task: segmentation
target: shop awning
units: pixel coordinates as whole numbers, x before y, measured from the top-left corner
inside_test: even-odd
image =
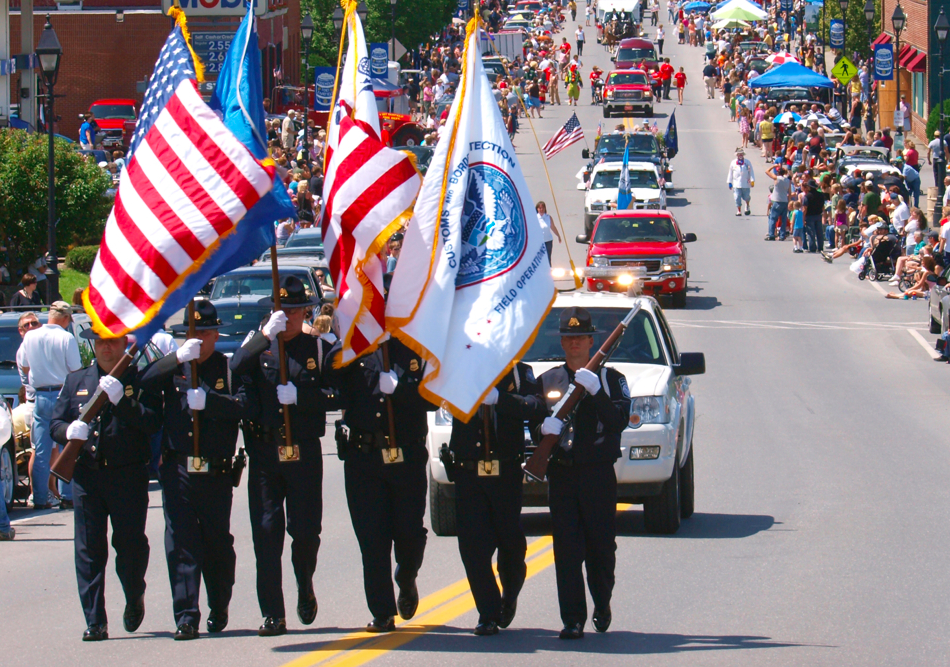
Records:
[[[886,44],[892,42],[892,37],[883,31],[875,40],[871,43],[872,47],[881,44]]]
[[[901,48],[897,56],[897,60],[900,66],[904,66],[904,61],[917,51],[911,46],[905,43]]]
[[[926,72],[926,53],[918,51],[915,56],[908,61],[904,66],[905,69],[912,72]]]
[[[901,67],[910,71],[915,71],[910,69],[910,63],[917,60],[919,56],[923,54],[924,58],[926,54],[911,46],[907,46],[906,48],[902,48],[898,59]]]

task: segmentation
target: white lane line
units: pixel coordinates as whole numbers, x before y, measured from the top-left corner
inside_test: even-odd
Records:
[[[877,291],[883,295],[887,295],[887,291],[880,286],[877,281],[868,280],[872,287],[874,287]]]
[[[933,359],[939,358],[939,354],[925,338],[917,331],[913,329],[907,329],[908,333],[918,342],[931,357]]]

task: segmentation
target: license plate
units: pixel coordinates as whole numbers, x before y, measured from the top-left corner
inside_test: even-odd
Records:
[[[625,111],[631,111],[633,110],[633,106],[631,105],[625,105],[624,108]]]

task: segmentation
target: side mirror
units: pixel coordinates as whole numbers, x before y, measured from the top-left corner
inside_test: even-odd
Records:
[[[699,375],[706,373],[704,353],[680,353],[680,363],[673,368],[674,372],[677,376]]]
[[[582,148],[582,158],[585,159],[589,159],[590,157],[590,153],[588,148],[584,148],[583,150]]]
[[[610,61],[612,62],[616,62],[616,56],[611,56]]]
[[[588,242],[588,236],[585,234],[580,234],[575,237],[575,241],[580,244],[587,244]]]
[[[696,242],[697,238],[696,234],[692,233],[686,233],[683,238],[683,242],[685,243],[689,243]]]

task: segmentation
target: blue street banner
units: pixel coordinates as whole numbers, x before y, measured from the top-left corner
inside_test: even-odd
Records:
[[[331,107],[334,84],[336,77],[336,67],[314,67],[313,71],[315,86],[313,105],[314,111],[329,111]]]
[[[369,51],[371,74],[372,78],[387,79],[388,75],[389,52],[390,46],[388,43],[369,43]]]
[[[832,49],[843,49],[845,45],[845,25],[843,20],[839,19],[832,19],[830,22],[830,45]]]
[[[891,81],[894,77],[894,44],[876,44],[874,50],[874,79],[878,81]]]
[[[469,0],[458,0],[457,7],[460,16],[463,16],[468,13],[469,7]]]
[[[793,11],[793,0],[781,0],[780,5],[780,9],[785,12],[789,12]]]

